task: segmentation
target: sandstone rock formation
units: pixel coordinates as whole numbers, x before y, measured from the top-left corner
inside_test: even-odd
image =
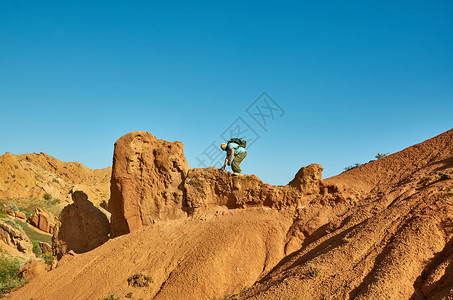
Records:
[[[0,221],[0,240],[8,246],[13,248],[22,253],[28,256],[33,255],[32,250],[33,246],[30,240],[27,235],[20,230],[12,226],[1,220]]]
[[[122,136],[115,144],[111,185],[111,198],[109,202],[109,210],[112,214],[111,221],[112,235],[117,236],[131,232],[142,226],[151,224],[156,220],[174,219],[187,216],[183,210],[184,204],[184,188],[183,184],[189,168],[183,152],[183,144],[179,142],[170,142],[158,139],[147,132],[137,131]]]
[[[52,254],[52,246],[45,242],[39,242],[39,246],[42,252],[42,253],[47,254]]]
[[[17,155],[10,153],[6,153],[0,156],[0,198],[10,198],[17,199],[24,198],[25,202],[31,198],[42,199],[45,194],[52,195],[52,199],[59,199],[62,207],[71,202],[71,197],[69,193],[72,189],[77,190],[84,190],[96,205],[109,199],[110,191],[110,185],[111,167],[97,170],[92,170],[77,162],[63,162],[44,153],[37,153]]]
[[[114,159],[109,210],[112,214],[111,223],[113,237],[130,232],[142,226],[151,224],[157,220],[183,218],[190,214],[194,214],[219,208],[236,208],[250,206],[264,206],[278,208],[287,206],[296,207],[307,204],[315,198],[321,198],[327,201],[337,201],[342,197],[338,188],[332,185],[328,186],[322,183],[322,166],[318,164],[302,167],[291,182],[286,186],[278,187],[263,183],[256,175],[247,175],[235,177],[230,173],[218,170],[214,168],[190,169],[184,156],[182,143],[178,142],[173,143],[157,139],[149,133],[140,131],[126,134],[115,143]]]
[[[105,243],[109,238],[110,228],[108,218],[97,208],[89,201],[87,195],[81,191],[75,191],[72,196],[74,203],[65,207],[59,217],[59,221],[53,236],[53,246],[54,254],[59,259],[66,253],[71,250],[77,253],[81,253],[89,251]]]
[[[214,210],[219,207],[232,208],[251,206],[265,206],[277,208],[288,206],[296,207],[309,202],[315,197],[320,196],[328,198],[327,194],[335,198],[332,194],[339,191],[323,185],[321,180],[323,167],[319,164],[315,164],[301,168],[294,178],[287,186],[277,187],[263,183],[256,175],[246,175],[235,178],[231,173],[220,171],[214,168],[193,169],[189,170],[187,162],[184,156],[182,143],[178,142],[173,143],[157,139],[148,132],[132,132],[121,137],[115,144],[111,190],[111,198],[109,204],[109,210],[112,214],[111,222],[112,235],[116,236],[130,232],[142,226],[151,224],[157,220],[183,218],[192,213],[210,210]]]
[[[43,231],[48,233],[53,234],[54,230],[54,228],[56,225],[57,220],[55,216],[51,213],[41,208],[36,208],[33,214],[28,218],[28,222],[33,226]]]
[[[262,273],[271,270],[283,256],[283,242],[293,215],[289,213],[266,208],[230,210],[216,216],[211,215],[205,219],[197,218],[187,218],[157,223],[114,239],[91,251],[75,256],[67,254],[58,262],[58,266],[45,276],[37,278],[13,294],[11,300],[20,300],[33,298],[50,300],[73,299],[102,299],[114,293],[116,297],[123,299],[176,299],[193,300],[221,298],[226,292],[231,293],[252,285]],[[130,285],[130,278],[142,274],[150,276],[149,286],[139,287]]]
[[[453,174],[453,129],[440,135],[396,153],[325,180],[326,184],[349,187],[359,193],[357,204],[335,218],[320,214],[317,219],[312,213],[307,219],[300,215],[297,221],[302,229],[311,219],[315,222],[325,223],[326,216],[331,220],[312,234],[313,238],[303,239],[303,247],[285,259],[282,263],[245,293],[241,295],[241,299],[272,299],[280,297],[285,299],[450,299],[453,294],[453,278],[451,274],[453,266],[453,180],[442,174]],[[328,211],[325,206],[323,212]]]
[[[316,194],[320,192],[323,167],[319,164],[312,164],[301,168],[297,173],[294,178],[288,185],[295,188],[302,193],[307,195],[312,194]]]
[[[14,211],[13,211],[4,204],[3,203],[2,208],[1,210],[7,214],[14,217],[15,216]]]
[[[25,213],[17,211],[15,211],[15,217],[22,220],[26,220],[26,216]]]
[[[32,258],[19,268],[19,276],[24,279],[30,280],[42,274],[47,272],[47,267],[43,259],[41,258]]]
[[[209,210],[209,207],[216,208],[220,206],[225,206],[229,208],[234,208],[250,206],[265,206],[275,208],[288,207],[286,206],[296,207],[307,204],[315,198],[320,197],[325,199],[334,200],[340,196],[337,189],[333,185],[329,186],[324,185],[321,180],[323,167],[318,164],[313,164],[306,167],[302,167],[291,182],[285,186],[275,186],[263,183],[256,175],[251,175],[235,176],[231,173],[218,170],[215,167],[190,169],[184,184],[186,191],[187,206],[195,212],[202,210]]]
[[[453,175],[453,129],[429,140],[329,179],[318,181],[317,167],[313,166],[299,171],[294,180],[284,187],[266,186],[253,176],[245,176],[237,179],[214,169],[196,169],[190,171],[185,182],[187,190],[187,207],[196,211],[213,206],[244,207],[167,222],[160,222],[113,240],[83,255],[69,256],[67,262],[45,276],[37,278],[11,295],[10,300],[36,298],[55,299],[72,299],[76,293],[80,299],[98,299],[114,293],[120,298],[147,299],[211,299],[234,293],[233,298],[262,300],[275,299],[450,299],[453,293],[453,180],[442,174]],[[139,273],[149,275],[153,280],[148,287],[139,289],[128,285],[128,278]],[[205,180],[219,183],[213,189]],[[285,193],[300,195],[299,199]]]

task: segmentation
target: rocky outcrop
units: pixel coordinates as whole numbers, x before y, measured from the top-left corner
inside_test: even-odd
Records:
[[[189,168],[183,152],[183,144],[179,142],[170,142],[158,139],[147,132],[137,131],[124,135],[115,143],[111,184],[111,197],[109,203],[109,210],[111,214],[111,231],[113,236],[117,236],[131,232],[143,226],[151,224],[156,220],[176,219],[187,216],[184,210],[184,181]]]
[[[2,211],[3,211],[9,215],[13,217],[18,218],[22,220],[26,220],[26,216],[25,213],[18,211],[13,210],[8,207],[7,205],[3,204],[1,210]]]
[[[336,187],[324,185],[321,179],[323,167],[316,163],[300,169],[293,180],[287,186],[275,186],[263,183],[257,176],[253,175],[234,176],[230,173],[211,168],[202,168],[190,169],[184,156],[182,143],[160,140],[147,132],[137,131],[126,134],[115,143],[112,173],[111,190],[111,197],[108,208],[111,213],[111,236],[117,236],[131,232],[140,227],[152,224],[158,220],[183,218],[190,214],[205,211],[214,210],[220,207],[227,208],[237,208],[249,206],[264,206],[278,208],[289,206],[296,207],[307,204],[315,198],[323,199],[329,201],[338,197],[338,191]]]
[[[22,253],[26,255],[33,255],[32,250],[33,246],[30,240],[27,235],[20,230],[12,226],[1,220],[0,221],[0,241]]]
[[[4,204],[3,203],[1,210],[7,214],[14,217],[15,216],[14,211],[9,208],[9,207]]]
[[[15,211],[15,217],[22,220],[26,220],[26,216],[25,213],[17,211]]]
[[[42,253],[47,254],[52,254],[52,246],[45,242],[39,242],[39,246],[42,252]]]
[[[72,194],[73,204],[66,206],[62,211],[59,217],[59,221],[53,236],[53,251],[55,256],[59,259],[66,253],[71,250],[77,253],[81,253],[89,251],[105,243],[109,238],[110,227],[108,219],[104,213],[93,205],[88,199],[87,195],[81,191],[76,191]]]
[[[249,206],[264,206],[278,208],[288,206],[292,206],[296,207],[305,204],[310,201],[315,197],[321,196],[320,192],[323,191],[324,195],[329,194],[329,189],[323,185],[321,180],[323,167],[318,164],[313,164],[306,167],[301,168],[292,181],[287,186],[275,186],[263,183],[256,175],[248,175],[236,176],[231,173],[218,170],[214,167],[208,168],[198,168],[189,170],[185,183],[187,206],[193,211],[212,207],[225,206],[229,208],[235,208]]]
[[[307,195],[310,194],[316,194],[320,192],[322,184],[321,180],[322,176],[323,167],[319,164],[312,164],[301,168],[297,173],[294,178],[288,185],[295,188],[302,193]]]
[[[103,169],[93,170],[88,168],[77,162],[63,162],[44,153],[37,153],[17,155],[10,153],[6,153],[0,156],[0,198],[34,198],[43,199],[44,196],[59,200],[61,209],[66,205],[71,203],[70,190],[84,190],[89,196],[91,201],[96,204],[109,199],[110,189],[110,185],[111,167]]]
[[[32,258],[23,265],[20,267],[18,272],[20,277],[24,279],[30,280],[42,274],[47,272],[47,267],[43,259],[41,258]]]
[[[29,223],[33,226],[43,231],[48,233],[53,234],[54,230],[55,225],[56,227],[57,220],[53,214],[45,210],[40,208],[36,208],[34,212],[28,219],[28,223]]]

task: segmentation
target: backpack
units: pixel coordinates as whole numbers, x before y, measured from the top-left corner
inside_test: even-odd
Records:
[[[239,147],[243,147],[244,149],[246,146],[247,141],[246,143],[246,141],[239,138],[231,138],[228,142],[228,143],[232,142],[235,143],[239,145]]]

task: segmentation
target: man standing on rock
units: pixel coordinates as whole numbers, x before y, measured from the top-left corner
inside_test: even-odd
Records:
[[[221,145],[221,149],[225,151],[226,151],[226,155],[225,162],[221,169],[221,170],[225,170],[226,164],[231,165],[233,171],[233,175],[242,175],[242,170],[241,172],[240,164],[242,161],[247,155],[247,153],[245,147],[240,146],[239,144],[230,140],[228,143],[222,143]]]

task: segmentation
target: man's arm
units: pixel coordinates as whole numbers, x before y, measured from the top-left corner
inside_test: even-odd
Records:
[[[230,165],[232,160],[233,160],[234,154],[234,148],[232,148],[230,153],[229,157],[227,156],[228,161],[228,165]]]
[[[225,170],[225,168],[227,164],[228,160],[228,155],[225,159],[224,165],[219,169],[221,170]]]
[[[231,149],[231,151],[229,155],[228,156],[228,152],[226,157],[225,160],[224,164],[220,169],[226,170],[225,169],[225,168],[227,164],[230,165],[232,160],[234,156],[234,149]]]

